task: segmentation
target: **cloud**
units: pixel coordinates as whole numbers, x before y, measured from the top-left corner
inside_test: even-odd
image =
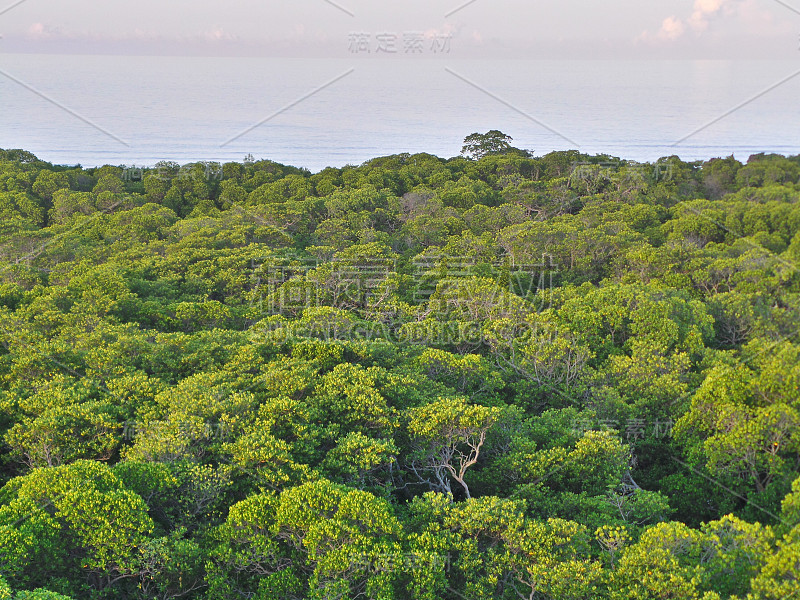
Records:
[[[730,4],[730,0],[695,0],[694,9],[692,14],[687,21],[691,27],[697,31],[705,31],[708,27],[709,19],[714,17],[722,9],[724,4]]]
[[[235,41],[237,38],[237,36],[227,32],[220,27],[216,27],[209,31],[202,32],[199,37],[204,40],[213,42],[228,41]]]
[[[794,27],[788,19],[780,19],[776,20],[775,16],[768,10],[760,0],[742,0],[738,4],[736,12],[740,21],[747,23],[749,29],[761,35],[791,35],[796,31]]]
[[[452,36],[457,33],[457,29],[453,25],[449,23],[445,23],[441,28],[430,28],[423,32],[426,38],[434,38],[442,36]]]
[[[733,12],[733,5],[738,0],[695,0],[691,15],[684,20],[675,16],[669,16],[663,21],[660,29],[656,35],[652,36],[649,31],[645,31],[637,37],[635,41],[650,41],[654,40],[673,41],[683,36],[689,27],[698,34],[708,29],[710,21],[722,12]]]
[[[26,33],[31,37],[36,38],[45,38],[50,37],[55,34],[59,34],[61,32],[56,28],[54,28],[47,26],[40,22],[35,23],[31,24]]]
[[[682,36],[685,30],[685,26],[681,20],[673,16],[665,18],[657,35],[658,38],[664,40],[674,40]]]
[[[220,27],[215,26],[207,30],[201,30],[193,33],[166,35],[154,31],[137,28],[130,31],[107,32],[85,31],[76,31],[45,25],[39,21],[30,25],[26,32],[28,37],[38,41],[104,42],[135,42],[196,43],[213,44],[238,41],[238,36],[227,31]]]
[[[685,26],[682,20],[674,16],[669,16],[663,20],[661,27],[658,32],[654,35],[647,30],[642,31],[642,33],[634,39],[635,43],[647,42],[651,43],[657,41],[672,41],[677,39],[682,36],[685,31]]]

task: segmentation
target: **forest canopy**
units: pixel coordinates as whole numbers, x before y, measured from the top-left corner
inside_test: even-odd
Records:
[[[445,599],[774,600],[800,597],[800,275],[800,157],[769,154],[687,162],[674,155],[649,164],[570,151],[538,155],[512,147],[510,136],[493,131],[469,136],[459,158],[401,154],[316,173],[268,161],[88,167],[52,165],[21,149],[0,152],[0,599]]]

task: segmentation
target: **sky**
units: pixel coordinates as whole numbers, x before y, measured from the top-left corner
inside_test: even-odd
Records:
[[[794,59],[800,56],[800,0],[605,0],[601,2],[582,0],[410,0],[395,3],[382,0],[138,0],[134,3],[115,0],[0,0],[0,53],[11,53],[325,57],[343,58],[350,55],[403,57],[412,51],[412,40],[422,35],[425,45],[437,46],[452,59],[464,58],[629,59],[641,58],[678,59]]]

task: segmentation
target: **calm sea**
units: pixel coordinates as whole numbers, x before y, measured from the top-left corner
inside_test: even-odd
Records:
[[[248,154],[310,169],[357,164],[371,157],[402,152],[427,152],[446,157],[457,155],[466,134],[497,128],[515,137],[514,145],[542,154],[552,150],[576,148],[589,153],[604,153],[643,161],[676,154],[687,160],[731,155],[743,159],[758,151],[800,154],[800,76],[786,80],[799,68],[793,61],[707,61],[347,60],[46,55],[1,54],[0,77],[0,148],[24,148],[53,163],[92,166],[105,164],[150,165],[164,159],[185,162],[203,160],[240,161]],[[784,80],[782,84],[745,103]]]

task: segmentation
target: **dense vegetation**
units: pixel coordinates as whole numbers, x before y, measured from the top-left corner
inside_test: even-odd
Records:
[[[765,155],[687,163],[674,156],[647,165],[570,151],[534,157],[494,131],[468,138],[464,156],[447,160],[424,154],[391,156],[315,174],[263,160],[238,163],[89,168],[54,166],[20,150],[0,151],[0,599],[172,599],[418,598],[423,599],[784,599],[800,597],[800,295],[800,157]]]

